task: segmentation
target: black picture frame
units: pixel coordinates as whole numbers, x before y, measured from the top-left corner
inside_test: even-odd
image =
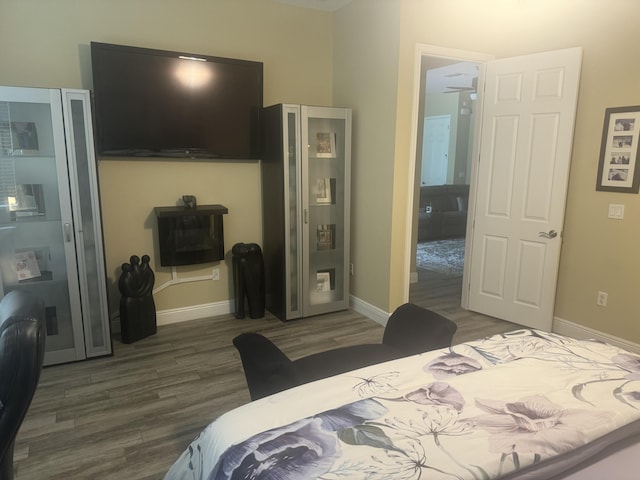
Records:
[[[608,107],[605,112],[596,185],[596,190],[601,191],[623,193],[638,193],[640,189],[640,172],[639,157],[640,151],[638,147],[640,140],[640,106]]]
[[[38,153],[39,149],[38,138],[36,124],[33,122],[19,122],[15,121],[11,123],[12,142],[14,154],[23,154]]]

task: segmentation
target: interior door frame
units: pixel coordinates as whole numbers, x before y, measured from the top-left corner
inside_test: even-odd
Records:
[[[475,62],[479,64],[476,107],[478,112],[482,112],[483,102],[482,92],[484,87],[485,71],[485,63],[496,58],[492,55],[478,52],[454,49],[426,44],[417,43],[415,48],[414,57],[414,70],[413,93],[410,152],[408,174],[408,183],[410,187],[407,196],[405,245],[404,286],[404,300],[408,301],[412,274],[411,269],[411,263],[413,240],[414,208],[414,199],[416,184],[416,173],[418,128],[422,123],[419,118],[420,112],[420,104],[422,60],[423,56],[440,57],[462,62]],[[475,213],[475,190],[477,171],[476,162],[472,161],[467,223],[467,240],[469,240]],[[470,242],[465,240],[465,256],[461,304],[465,309],[468,304],[468,262],[466,261],[471,253]],[[476,121],[474,132],[472,159],[478,159],[479,140],[482,126],[480,121]]]

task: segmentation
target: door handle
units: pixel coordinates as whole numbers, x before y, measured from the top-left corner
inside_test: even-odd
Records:
[[[66,242],[71,242],[72,233],[71,224],[69,223],[65,223],[64,226],[64,233]]]
[[[557,233],[555,230],[551,230],[548,232],[539,232],[538,236],[541,237],[547,238],[548,239],[552,239],[556,237],[557,237]]]

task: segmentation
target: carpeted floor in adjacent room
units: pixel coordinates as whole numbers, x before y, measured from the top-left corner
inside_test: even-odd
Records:
[[[418,243],[417,248],[416,267],[438,272],[450,276],[462,276],[464,263],[464,258],[465,238],[452,238]]]

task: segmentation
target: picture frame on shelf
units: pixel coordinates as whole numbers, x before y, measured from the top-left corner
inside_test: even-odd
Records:
[[[31,155],[39,153],[38,135],[36,125],[34,122],[23,122],[15,121],[11,123],[11,129],[13,153],[15,155]]]
[[[43,184],[15,184],[15,196],[8,195],[9,210],[11,215],[11,219],[15,221],[19,217],[45,216],[46,212],[43,188]]]
[[[332,204],[332,183],[335,184],[335,179],[326,177],[324,178],[319,178],[316,183],[315,200],[317,204]]]
[[[34,251],[28,250],[29,251],[17,252],[14,255],[14,266],[18,281],[23,281],[39,277],[42,275],[38,266],[37,259]]]
[[[316,290],[319,292],[325,292],[330,291],[330,272],[317,272],[316,276],[317,284]]]
[[[638,193],[640,189],[640,167],[638,163],[640,153],[638,147],[640,140],[640,106],[606,108],[605,112],[596,186],[596,191],[603,191],[623,193]]]
[[[317,288],[317,292],[327,292],[335,290],[335,269],[332,268],[328,269],[319,270],[316,272]]]
[[[38,268],[43,276],[47,273],[50,273],[50,267],[51,257],[50,250],[48,246],[31,246],[33,247],[20,248],[16,248],[15,251],[16,254],[21,254],[27,252],[32,252],[35,256],[35,258]]]
[[[335,224],[326,224],[322,225],[317,225],[317,238],[316,247],[318,251],[322,251],[335,249]]]
[[[316,149],[315,156],[319,158],[336,158],[336,132],[316,132]]]

